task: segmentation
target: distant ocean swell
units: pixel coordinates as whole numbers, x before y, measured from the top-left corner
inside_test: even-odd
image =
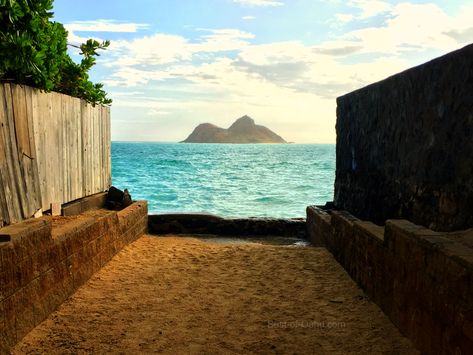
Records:
[[[197,144],[112,142],[112,180],[114,185],[122,189],[128,188],[134,199],[148,199],[150,213],[185,212],[205,212],[227,217],[273,217],[284,218],[305,216],[305,206],[312,204],[322,204],[333,199],[333,191],[335,168],[335,145],[263,144]]]

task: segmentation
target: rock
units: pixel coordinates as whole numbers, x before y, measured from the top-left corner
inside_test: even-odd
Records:
[[[111,186],[107,194],[105,206],[109,209],[114,210],[120,210],[132,204],[132,199],[127,189],[122,191],[113,186]]]
[[[287,143],[284,139],[266,127],[255,124],[255,121],[250,117],[246,115],[236,120],[228,129],[221,128],[209,123],[199,124],[183,143]]]
[[[123,208],[124,208],[132,204],[132,199],[130,194],[128,190],[129,189],[125,189],[124,191],[123,202],[122,201]]]

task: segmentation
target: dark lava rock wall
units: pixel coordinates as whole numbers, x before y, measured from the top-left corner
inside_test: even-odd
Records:
[[[473,44],[461,49],[341,97],[337,98],[337,146],[336,155],[337,163],[335,189],[335,207],[348,211],[357,217],[383,224],[388,218],[403,218],[438,231],[449,231],[473,227]]]
[[[148,215],[148,231],[152,234],[210,234],[226,236],[264,236],[271,237],[276,236],[306,238],[306,223],[305,219],[285,219],[263,218],[224,218],[217,216],[205,214],[179,213],[173,214]]]

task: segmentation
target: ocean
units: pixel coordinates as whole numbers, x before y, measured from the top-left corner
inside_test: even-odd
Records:
[[[121,190],[128,188],[134,200],[145,199],[149,204],[149,213],[190,212],[198,212],[215,214],[224,217],[267,217],[284,218],[305,217],[305,207],[314,204],[323,204],[327,201],[332,201],[335,171],[335,145],[306,144],[197,144],[126,142],[112,142],[112,184]]]

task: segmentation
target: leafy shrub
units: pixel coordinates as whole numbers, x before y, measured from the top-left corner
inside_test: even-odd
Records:
[[[67,53],[67,33],[62,24],[50,21],[52,15],[53,0],[0,0],[0,80],[12,80],[21,84],[31,85],[46,91],[56,91],[83,99],[93,104],[102,104],[109,105],[112,101],[107,97],[102,84],[95,84],[90,81],[88,72],[95,63],[98,49],[104,49],[110,45],[109,40],[102,43],[90,39],[80,47],[83,58],[79,64],[75,63]]]

